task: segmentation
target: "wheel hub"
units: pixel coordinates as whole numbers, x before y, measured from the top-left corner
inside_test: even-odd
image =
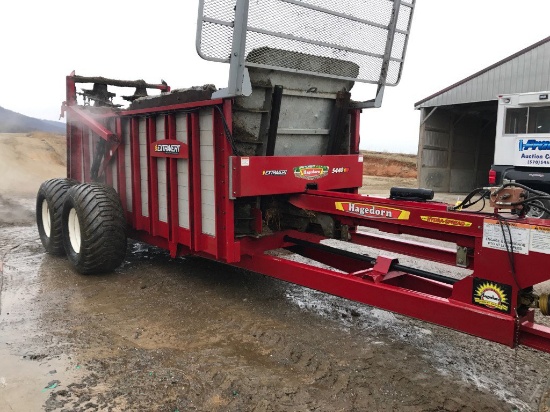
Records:
[[[68,222],[68,229],[71,246],[76,253],[80,253],[81,243],[81,234],[79,221],[76,210],[72,208],[69,213]]]
[[[47,200],[45,198],[42,203],[41,209],[42,217],[42,224],[45,235],[49,238],[51,234],[51,218]]]

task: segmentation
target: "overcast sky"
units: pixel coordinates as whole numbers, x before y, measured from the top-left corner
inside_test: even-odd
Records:
[[[0,4],[0,106],[30,116],[57,121],[65,90],[64,77],[73,70],[82,75],[134,79],[142,78],[152,83],[165,79],[174,89],[213,82],[219,87],[226,86],[228,65],[200,60],[195,51],[195,36],[198,0],[167,1],[103,0],[88,1],[62,0],[27,0],[5,1]],[[361,149],[417,153],[419,114],[413,107],[415,102],[550,35],[550,0],[417,0],[403,77],[399,86],[387,89],[382,109],[364,110],[361,126]],[[352,94],[356,101],[374,97],[366,85],[355,86]]]

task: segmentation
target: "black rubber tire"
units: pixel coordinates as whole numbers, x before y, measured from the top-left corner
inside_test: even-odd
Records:
[[[121,264],[125,257],[127,244],[126,227],[126,220],[119,195],[113,188],[99,184],[81,184],[71,187],[66,196],[62,214],[62,232],[63,242],[68,259],[80,274],[91,274],[111,272]],[[74,208],[79,225],[80,243],[79,251],[74,249],[71,240],[71,232],[74,240],[76,229],[69,229],[69,215]],[[74,225],[74,214],[71,221]]]
[[[55,255],[64,255],[65,251],[62,239],[62,211],[65,198],[68,189],[78,183],[76,180],[63,178],[55,178],[43,182],[38,190],[36,202],[36,221],[40,239],[47,253]],[[42,206],[45,200],[49,211],[50,229],[49,236],[44,226]]]

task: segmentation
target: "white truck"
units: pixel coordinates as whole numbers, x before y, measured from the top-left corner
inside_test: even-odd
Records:
[[[498,100],[498,109],[495,145],[494,162],[489,173],[489,184],[501,184],[510,180],[550,194],[550,91],[539,92],[501,95]],[[550,218],[550,200],[538,199],[533,202],[541,207],[531,206],[527,214],[532,217],[545,218]]]

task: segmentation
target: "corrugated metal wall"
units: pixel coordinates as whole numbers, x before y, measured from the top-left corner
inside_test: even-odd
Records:
[[[533,92],[550,90],[550,41],[544,43],[465,82],[418,105],[417,108],[430,107],[494,100],[499,94]]]

